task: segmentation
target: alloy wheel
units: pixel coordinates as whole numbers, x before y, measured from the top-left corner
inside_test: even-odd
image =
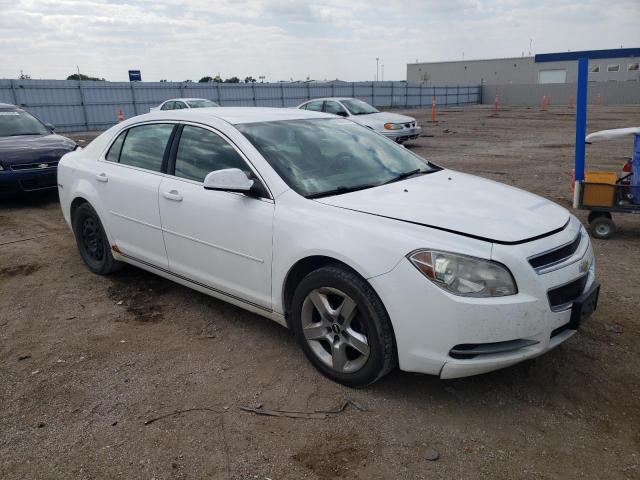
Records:
[[[352,373],[361,369],[366,363],[370,354],[370,349],[365,322],[361,321],[357,303],[345,293],[335,288],[327,287],[321,287],[311,291],[304,300],[301,314],[302,332],[309,346],[316,357],[327,366],[339,373]]]

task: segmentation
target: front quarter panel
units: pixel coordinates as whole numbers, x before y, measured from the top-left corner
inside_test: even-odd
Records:
[[[390,271],[411,252],[420,248],[430,248],[452,251],[488,259],[491,255],[491,244],[466,237],[408,223],[335,207],[304,198],[291,190],[277,198],[274,224],[273,293],[274,309],[279,313],[284,313],[283,291],[288,272],[299,261],[310,256],[326,256],[345,263],[367,280]]]

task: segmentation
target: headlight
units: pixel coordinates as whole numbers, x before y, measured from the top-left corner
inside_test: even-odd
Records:
[[[385,129],[390,130],[397,130],[402,128],[402,124],[385,123],[384,126]]]
[[[509,270],[503,264],[478,258],[445,252],[426,250],[421,250],[411,253],[408,257],[414,266],[429,279],[439,287],[455,295],[474,297],[497,297],[517,294],[517,286]]]

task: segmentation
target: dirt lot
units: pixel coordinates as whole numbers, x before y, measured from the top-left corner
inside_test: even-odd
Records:
[[[254,479],[573,478],[640,478],[640,218],[616,218],[620,230],[614,239],[594,242],[602,288],[600,308],[580,332],[556,350],[532,362],[474,378],[446,381],[428,376],[395,372],[367,390],[353,390],[330,382],[311,368],[288,331],[262,318],[132,267],[109,277],[94,276],[83,266],[54,195],[0,204],[0,478]],[[427,130],[410,148],[442,165],[522,187],[569,206],[574,117],[566,108],[555,107],[544,113],[534,109],[504,109],[493,117],[489,108],[479,106],[440,112],[437,124],[428,123],[429,112],[412,110]],[[264,408],[313,410],[336,408],[347,397],[367,408],[367,412],[348,407],[341,415],[327,419],[294,419],[259,416],[240,410],[238,406],[264,404]],[[594,107],[590,112],[589,131],[640,124],[640,107]],[[631,151],[631,140],[589,147],[591,166],[619,168]],[[144,421],[185,409],[197,409],[163,418],[147,425]],[[424,459],[431,448],[440,453],[437,462]]]

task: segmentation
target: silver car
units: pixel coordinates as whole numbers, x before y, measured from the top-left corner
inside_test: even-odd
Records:
[[[387,112],[381,112],[374,107],[359,99],[343,97],[313,99],[302,104],[296,108],[314,111],[320,111],[341,116],[367,127],[399,143],[418,138],[422,130],[413,117]]]

